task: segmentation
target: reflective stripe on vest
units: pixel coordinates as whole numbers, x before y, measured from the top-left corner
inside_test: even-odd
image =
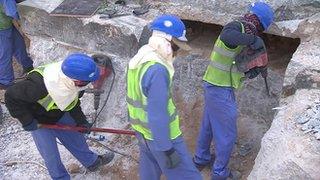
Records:
[[[141,65],[135,69],[128,69],[127,76],[127,97],[126,97],[128,108],[129,116],[129,120],[132,126],[132,128],[141,133],[146,139],[153,140],[152,134],[150,129],[148,126],[147,102],[147,97],[144,96],[141,85],[142,78],[144,74],[148,69],[148,68],[158,62],[154,61],[150,61]],[[171,96],[169,96],[168,105],[168,110],[170,117],[170,126],[169,124],[170,132],[170,139],[174,139],[180,135],[181,135],[179,124],[179,117],[174,104]],[[172,76],[170,74],[170,87],[171,89]],[[162,65],[166,66],[165,64]]]
[[[216,41],[210,58],[211,60],[204,75],[203,80],[215,85],[225,87],[232,87],[236,89],[241,87],[244,75],[242,72],[239,72],[235,64],[234,59],[237,54],[241,52],[243,46],[239,46],[234,49],[230,49],[220,40],[220,36]],[[244,28],[241,22],[242,29],[242,33],[244,33]]]
[[[230,72],[231,69],[231,72],[235,73],[239,73],[239,72],[236,66],[234,65],[229,66],[227,65],[222,64],[215,61],[210,61],[210,64],[209,65],[216,68],[221,70],[224,71]]]
[[[13,23],[12,22],[12,18],[7,16],[5,13],[3,6],[0,3],[0,30],[2,30],[7,29],[11,27]]]
[[[46,109],[46,111],[54,110],[59,109],[57,105],[55,103],[50,95],[48,94],[47,96],[37,101],[42,107]],[[76,96],[75,100],[70,103],[63,111],[69,111],[73,109],[77,104],[79,100],[78,96],[77,98]],[[34,69],[27,74],[29,74],[33,72],[37,72],[38,73],[42,76],[43,76],[43,72],[46,66],[46,65],[44,66],[39,66],[38,68]]]

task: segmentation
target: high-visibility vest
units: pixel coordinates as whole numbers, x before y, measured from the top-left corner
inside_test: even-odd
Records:
[[[139,66],[135,69],[128,69],[127,74],[127,99],[126,97],[127,102],[129,118],[132,128],[144,135],[144,139],[153,140],[152,133],[148,126],[148,113],[146,108],[147,106],[147,97],[143,93],[142,86],[141,88],[141,83],[143,76],[150,66],[151,66],[159,62],[153,61],[149,61]],[[179,117],[170,92],[167,109],[170,117],[170,126],[169,124],[170,132],[170,139],[174,139],[182,134],[179,125]],[[172,79],[173,74],[170,74],[170,84],[169,88],[171,89]],[[167,65],[160,63],[163,65],[168,69]]]
[[[0,30],[2,30],[7,29],[11,27],[13,23],[12,22],[12,18],[7,16],[5,13],[4,9],[2,5],[0,5]]]
[[[50,95],[48,93],[48,95],[41,99],[37,101],[42,107],[46,109],[46,111],[54,110],[59,109],[57,105],[55,103]],[[62,111],[69,111],[73,109],[77,104],[79,100],[79,97],[77,96],[74,101],[73,101]],[[46,66],[46,65],[44,66],[39,66],[39,67],[34,69],[27,74],[34,72],[38,72],[41,76],[43,76],[43,72]]]
[[[230,49],[221,41],[220,36],[219,36],[215,43],[213,50],[210,57],[211,60],[209,65],[208,66],[204,76],[203,79],[204,80],[212,84],[219,86],[228,87],[232,87],[236,89],[240,88],[244,79],[244,73],[238,71],[238,70],[235,64],[235,56],[240,53],[243,47],[244,46],[238,46],[234,49]],[[242,33],[244,33],[244,27],[242,23],[241,22],[242,29]]]

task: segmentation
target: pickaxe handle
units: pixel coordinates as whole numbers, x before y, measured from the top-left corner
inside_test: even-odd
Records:
[[[42,128],[54,129],[63,130],[72,131],[83,132],[88,130],[86,127],[74,126],[67,125],[55,124],[40,124],[39,127]],[[111,133],[116,134],[131,135],[135,135],[135,133],[134,131],[126,130],[115,129],[105,128],[90,128],[89,130],[94,132],[98,132]]]

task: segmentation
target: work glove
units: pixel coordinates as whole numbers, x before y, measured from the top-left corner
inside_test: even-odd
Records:
[[[258,67],[256,67],[249,70],[250,71],[245,72],[245,77],[250,78],[248,79],[252,79],[256,77],[261,73],[261,69]]]
[[[33,119],[29,124],[25,125],[22,126],[25,131],[32,131],[37,130],[39,126],[37,120],[35,119]]]
[[[90,130],[93,125],[91,122],[90,124],[87,120],[87,122],[83,124],[79,124],[78,126],[80,127],[84,127],[85,129],[86,130],[82,131],[82,133],[89,134],[91,133],[91,130]]]
[[[248,46],[253,50],[256,50],[264,48],[265,44],[264,46],[264,42],[263,39],[258,36],[256,36],[255,40],[256,41],[252,44]]]
[[[165,151],[166,159],[167,157],[166,162],[166,166],[168,169],[172,169],[176,167],[177,167],[181,160],[179,155],[175,150],[174,148],[169,149],[171,150]]]

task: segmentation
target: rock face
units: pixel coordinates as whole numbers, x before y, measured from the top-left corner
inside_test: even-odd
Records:
[[[296,92],[294,96],[283,100],[282,104],[282,108],[277,114],[269,130],[262,139],[261,148],[259,153],[255,161],[255,164],[251,173],[248,179],[305,179],[319,179],[320,177],[318,166],[320,166],[320,142],[308,134],[306,134],[301,130],[302,126],[295,123],[295,118],[301,116],[310,105],[315,104],[314,100],[318,101],[320,90],[309,90],[303,89]]]
[[[183,0],[185,1],[177,0],[147,0],[147,2],[151,4],[162,12],[171,13],[178,15],[184,19],[199,21],[208,23],[224,25],[230,21],[242,15],[248,11],[248,5],[256,1],[250,0],[238,1],[230,0],[232,1],[218,0]],[[295,37],[308,36],[312,34],[304,30],[311,28],[311,31],[319,31],[319,27],[320,5],[319,1],[315,0],[283,0],[279,1],[271,0],[265,1],[270,4],[276,13],[275,22],[269,31],[271,33],[289,37]],[[310,23],[310,19],[317,19],[317,23]],[[304,26],[309,23],[308,27]]]

